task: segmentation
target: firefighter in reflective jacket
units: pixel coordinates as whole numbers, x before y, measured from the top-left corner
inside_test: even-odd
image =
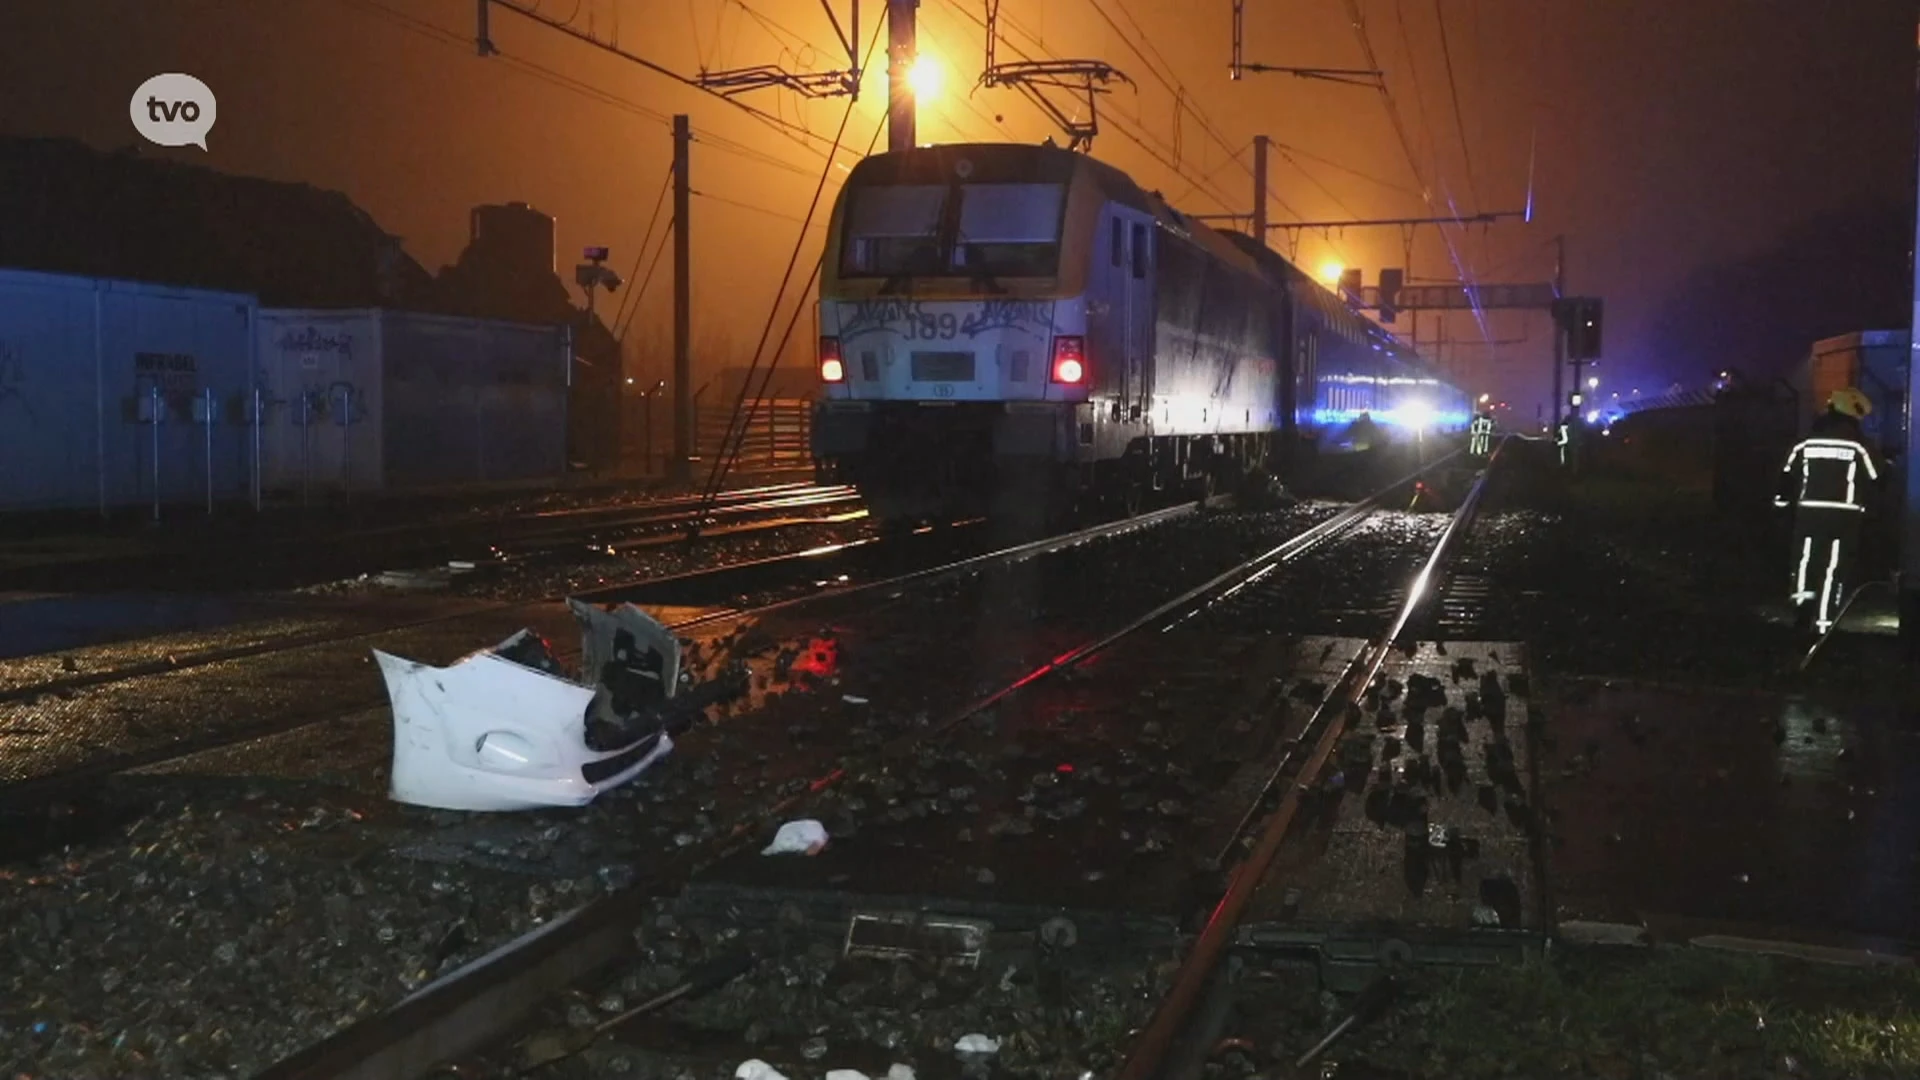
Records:
[[[1794,509],[1793,563],[1791,601],[1796,610],[1796,623],[1803,628],[1810,623],[1815,631],[1825,635],[1837,617],[1851,573],[1864,518],[1866,492],[1880,483],[1880,473],[1862,439],[1860,421],[1871,409],[1866,396],[1854,388],[1834,392],[1825,413],[1813,423],[1809,437],[1792,449],[1783,469],[1782,490],[1774,504]]]
[[[1577,421],[1577,414],[1570,410],[1561,420],[1556,430],[1555,440],[1558,448],[1559,461],[1563,468],[1571,465],[1573,449],[1572,443],[1574,426]]]
[[[1483,411],[1475,416],[1470,427],[1470,454],[1474,456],[1486,456],[1490,450],[1490,440],[1495,426],[1491,414]]]

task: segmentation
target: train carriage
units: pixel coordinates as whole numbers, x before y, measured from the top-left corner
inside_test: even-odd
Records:
[[[975,143],[872,156],[854,167],[834,209],[821,277],[819,370],[825,389],[814,422],[814,450],[823,477],[858,484],[879,518],[906,518],[1070,503],[1092,495],[1134,502],[1143,492],[1180,486],[1201,493],[1255,468],[1338,447],[1327,436],[1365,411],[1384,424],[1464,425],[1463,396],[1431,378],[1391,339],[1272,251],[1188,219],[1108,165],[1055,147]]]

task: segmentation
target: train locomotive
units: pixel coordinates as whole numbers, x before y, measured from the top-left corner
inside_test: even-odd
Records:
[[[1211,493],[1258,469],[1289,477],[1324,455],[1366,451],[1371,440],[1348,434],[1363,413],[1388,437],[1455,434],[1470,421],[1470,400],[1337,296],[1251,237],[1219,232],[1187,217],[1110,165],[1051,145],[952,144],[870,156],[852,169],[834,207],[820,278],[818,372],[824,388],[813,421],[813,453],[821,480],[857,484],[875,518],[896,522],[960,514],[1054,513],[1098,499],[1134,509],[1155,492]]]

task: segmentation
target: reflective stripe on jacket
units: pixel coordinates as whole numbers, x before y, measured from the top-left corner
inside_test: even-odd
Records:
[[[1807,439],[1792,449],[1783,468],[1783,489],[1775,505],[1793,505],[1804,508],[1863,511],[1865,507],[1863,483],[1877,483],[1881,477],[1866,446],[1851,439],[1817,437]]]

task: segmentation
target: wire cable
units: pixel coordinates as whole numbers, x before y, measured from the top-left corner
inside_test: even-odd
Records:
[[[1439,28],[1439,35],[1457,132],[1461,145],[1470,198],[1477,209],[1483,205],[1478,194],[1469,143],[1466,135],[1460,101],[1441,0],[1434,0],[1436,18]]]
[[[816,213],[833,172],[834,158],[854,114],[857,103],[850,98],[832,142],[834,150],[828,156],[807,214],[807,220],[796,239],[791,255],[746,376],[742,383],[722,444],[722,452],[713,465],[703,492],[701,515],[710,509],[744,439],[746,423],[751,423],[751,412],[743,423],[741,416],[753,378],[758,370],[782,302],[786,296],[793,272],[808,242],[811,222]],[[883,23],[877,25],[865,53],[862,64],[863,69],[870,63],[884,27]],[[779,360],[776,354],[761,385],[763,390]],[[884,115],[873,139],[875,144],[887,121]],[[813,287],[811,275],[806,289]],[[796,304],[796,321],[799,308],[803,304]],[[818,261],[813,276],[818,274]]]
[[[647,249],[651,246],[655,228],[672,187],[674,168],[669,164],[659,195],[640,244],[627,280],[632,281],[639,272],[641,262],[645,257]],[[617,308],[611,325],[621,325],[624,321],[630,306],[635,302],[634,292],[630,291],[621,301]]]
[[[641,305],[650,283],[653,279],[672,236],[672,231],[678,227],[677,221],[670,217],[667,223],[667,229],[661,232],[659,242],[655,245],[653,256],[649,263],[647,273],[632,294],[633,304],[626,317],[626,321],[619,330],[617,336],[623,340],[628,329],[641,310]]]
[[[1378,85],[1392,127],[1421,191],[1421,198],[1431,212],[1436,212],[1433,195],[1420,167],[1398,107],[1383,78]],[[1444,225],[1438,229],[1459,278],[1465,285],[1472,310],[1483,339],[1491,340],[1492,336],[1487,325],[1485,311],[1479,301],[1477,285],[1469,268],[1464,264],[1454,243]],[[1345,0],[1345,6],[1367,65],[1372,71],[1381,69],[1357,0]]]

